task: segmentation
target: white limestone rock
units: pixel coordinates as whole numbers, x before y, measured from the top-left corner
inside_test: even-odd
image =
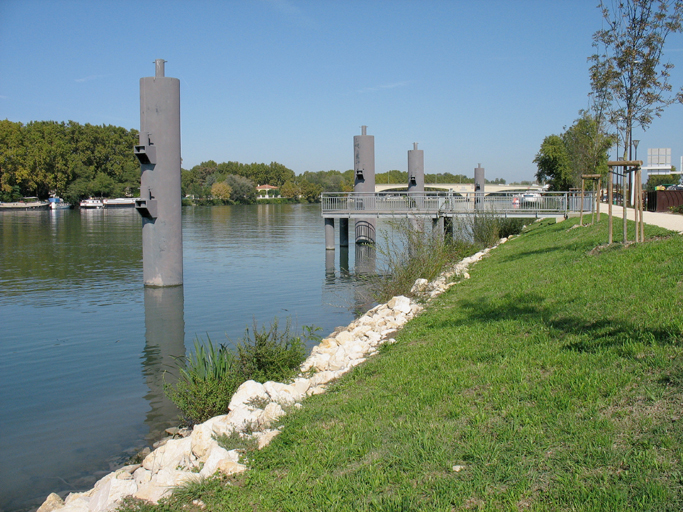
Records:
[[[336,338],[338,345],[343,345],[347,343],[352,342],[354,339],[353,335],[348,331],[343,331],[339,333],[338,333],[336,337]]]
[[[89,505],[89,498],[85,497],[78,497],[72,500],[68,500],[68,496],[64,506],[58,510],[61,512],[90,512]]]
[[[328,369],[333,372],[340,370],[347,367],[349,359],[344,347],[340,346],[337,350],[332,358],[330,359]]]
[[[151,481],[138,488],[138,489],[133,495],[133,497],[150,502],[156,505],[160,499],[171,494],[172,489],[166,486]]]
[[[234,431],[235,427],[230,421],[229,415],[221,415],[210,419],[203,423],[195,426],[189,438],[191,441],[191,450],[193,455],[199,462],[204,462],[210,451],[217,444],[214,437],[223,434],[229,435]]]
[[[134,472],[133,476],[135,481],[138,488],[144,485],[150,481],[152,476],[152,471],[148,470],[143,467],[140,467]]]
[[[192,437],[169,440],[167,443],[153,451],[143,460],[143,467],[148,470],[154,475],[159,472],[162,468],[175,467],[192,467]]]
[[[423,293],[426,289],[429,282],[427,279],[421,278],[416,280],[412,287],[410,291],[411,294],[417,295]]]
[[[263,410],[256,408],[244,405],[238,406],[236,405],[230,412],[227,417],[227,420],[232,427],[234,431],[241,432],[245,431],[247,429],[251,428],[258,423],[258,419]],[[267,400],[268,395],[264,394]]]
[[[258,449],[260,450],[269,444],[280,432],[279,430],[275,429],[265,430],[254,434],[258,440]]]
[[[324,371],[317,373],[311,377],[310,382],[310,386],[314,387],[326,384],[338,378],[339,374],[333,371]]]
[[[264,388],[268,394],[272,401],[276,402],[282,405],[291,405],[300,400],[303,395],[294,386],[271,381],[264,383]]]
[[[280,417],[286,414],[279,403],[273,402],[267,405],[261,414],[258,419],[258,425],[262,428],[267,428]]]
[[[233,396],[229,405],[229,410],[231,411],[240,406],[247,405],[254,400],[260,399],[264,400],[268,400],[268,395],[263,386],[264,385],[253,380],[249,380],[241,384]]]
[[[134,494],[137,490],[137,485],[127,472],[119,470],[106,476],[96,483],[93,493],[88,502],[88,507],[91,512],[107,512],[115,510],[118,506],[123,498]],[[122,473],[130,477],[126,479],[117,478]]]
[[[55,493],[51,493],[37,510],[36,512],[52,512],[59,509],[64,508],[65,504],[63,500],[60,496]]]
[[[303,398],[311,384],[310,383],[310,379],[304,378],[297,378],[293,381],[292,385],[296,392]]]
[[[173,468],[162,468],[157,474],[153,476],[151,482],[159,486],[166,487],[170,489],[184,484],[191,481],[197,481],[199,478],[199,474],[194,472],[181,470]]]
[[[410,305],[411,307],[410,299],[404,296],[396,296],[391,299],[386,305],[396,313],[406,313],[410,312]]]
[[[199,474],[199,476],[204,478],[212,475],[217,471],[218,471],[223,462],[230,462],[235,463],[239,462],[239,453],[235,450],[231,450],[229,451],[219,446],[215,446],[209,455],[202,469]]]
[[[329,366],[329,362],[333,355],[326,353],[317,353],[312,355],[301,365],[301,369],[304,373],[312,369],[315,369],[319,371],[323,371],[327,370]]]

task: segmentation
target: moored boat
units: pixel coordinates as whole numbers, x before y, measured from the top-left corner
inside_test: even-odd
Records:
[[[48,210],[50,207],[48,202],[39,200],[37,197],[24,197],[21,201],[0,203],[0,211],[33,211]]]
[[[103,199],[104,208],[133,208],[135,205],[135,198],[117,198],[113,199]]]
[[[47,201],[49,201],[49,205],[52,210],[69,209],[73,206],[71,204],[64,201],[61,198],[57,197],[52,197]]]
[[[85,199],[81,201],[79,205],[81,209],[104,209],[104,204],[102,199],[88,198],[90,199]]]

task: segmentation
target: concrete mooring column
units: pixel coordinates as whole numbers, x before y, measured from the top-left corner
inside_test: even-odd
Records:
[[[374,209],[375,173],[374,136],[366,134],[367,127],[362,125],[362,134],[358,136],[354,136],[354,192],[363,194],[360,199],[357,199],[357,205],[358,209]],[[376,240],[376,219],[372,218],[358,218],[355,224],[355,243],[367,243],[374,244]]]
[[[325,242],[326,250],[335,250],[334,239],[334,218],[324,218],[325,232]]]
[[[485,170],[479,162],[478,167],[474,168],[475,192],[475,208],[477,209],[482,208],[484,204],[485,186]]]
[[[164,60],[159,58],[155,62],[155,77],[140,78],[140,125],[139,144],[133,148],[141,166],[141,177],[140,200],[136,200],[136,208],[142,217],[143,277],[145,286],[174,286],[183,284],[183,264],[181,208],[180,90],[179,79],[165,77]]]
[[[413,150],[408,151],[408,185],[407,192],[424,192],[424,151],[417,149],[418,143],[413,143]]]

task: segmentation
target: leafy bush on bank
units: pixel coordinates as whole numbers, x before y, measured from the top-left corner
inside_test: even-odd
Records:
[[[279,330],[277,318],[267,327],[258,328],[255,321],[252,331],[248,328],[234,350],[223,344],[216,346],[208,337],[205,343],[195,339],[194,351],[178,361],[178,380],[175,385],[165,384],[165,392],[181,411],[186,421],[191,424],[201,423],[215,416],[227,413],[232,395],[243,382],[251,379],[263,382],[268,380],[283,381],[295,376],[306,355],[306,341],[318,339],[315,332],[319,329],[311,326],[304,326],[301,335],[293,335],[289,320],[283,331]]]

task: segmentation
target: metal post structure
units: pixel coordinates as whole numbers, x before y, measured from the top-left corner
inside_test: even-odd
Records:
[[[140,78],[140,125],[139,144],[133,149],[141,167],[140,199],[136,201],[136,209],[142,217],[143,277],[145,286],[165,287],[183,284],[183,262],[181,208],[181,156],[180,133],[180,83],[178,79],[165,77],[164,60],[159,58],[155,62],[155,77]]]
[[[354,136],[354,192],[367,195],[359,200],[363,203],[357,206],[361,209],[374,209],[375,174],[374,136],[367,134],[367,126],[361,126],[362,134]],[[376,240],[376,219],[372,218],[366,218],[362,219],[357,219],[355,225],[355,243],[365,243],[374,244]]]

